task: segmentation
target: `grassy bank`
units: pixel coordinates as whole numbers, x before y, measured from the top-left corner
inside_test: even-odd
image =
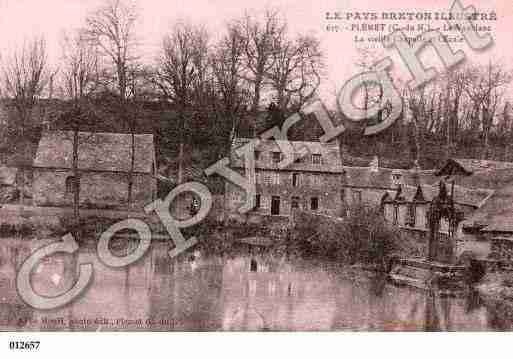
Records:
[[[372,266],[384,270],[392,257],[397,256],[417,257],[422,256],[423,250],[422,245],[403,235],[397,230],[389,226],[377,210],[364,207],[351,208],[348,216],[341,218],[322,216],[305,212],[297,213],[293,227],[275,226],[268,226],[252,223],[240,223],[235,221],[219,222],[208,218],[193,227],[181,229],[186,240],[194,236],[199,240],[195,247],[206,255],[219,256],[232,256],[247,248],[238,240],[249,237],[263,237],[269,239],[271,244],[262,249],[277,254],[282,254],[325,261],[334,261],[340,264]],[[3,222],[0,226],[0,235],[6,237],[16,234],[31,238],[44,235],[59,237],[71,232],[81,242],[97,241],[99,235],[116,221],[112,219],[92,217],[84,218],[77,224],[73,218],[40,218],[33,217],[25,219],[18,217],[16,223]],[[153,233],[161,235],[156,240],[171,241],[161,223],[149,223]],[[121,235],[136,235],[136,231],[127,230],[117,233]]]

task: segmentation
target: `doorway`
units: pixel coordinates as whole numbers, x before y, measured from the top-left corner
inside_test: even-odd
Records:
[[[271,215],[279,215],[280,213],[280,197],[278,196],[272,196],[271,205]]]

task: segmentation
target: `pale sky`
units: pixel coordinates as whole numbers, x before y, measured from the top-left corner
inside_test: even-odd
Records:
[[[327,78],[323,83],[322,93],[327,96],[357,72],[353,64],[356,56],[355,45],[353,41],[354,32],[346,31],[336,33],[326,31],[325,12],[371,11],[380,14],[384,11],[448,11],[453,2],[445,0],[388,0],[384,1],[366,0],[274,0],[263,2],[244,0],[138,0],[137,4],[141,11],[138,33],[143,45],[141,49],[148,61],[154,58],[159,48],[163,34],[167,32],[177,19],[186,19],[192,22],[204,24],[216,37],[220,34],[226,21],[241,16],[246,9],[256,11],[263,8],[267,5],[281,9],[287,18],[291,33],[302,32],[315,33],[321,40],[322,47],[326,56]],[[59,39],[63,30],[81,26],[88,12],[100,4],[103,0],[0,0],[0,55],[33,34],[42,34],[46,37],[51,59],[56,62],[60,53]],[[492,26],[495,44],[492,48],[480,53],[473,51],[463,42],[459,47],[474,61],[485,63],[490,59],[499,60],[513,67],[513,3],[509,0],[489,0],[472,3],[481,11],[496,11],[499,20],[485,23]],[[393,50],[382,50],[384,54],[392,56],[399,72],[406,71]],[[434,58],[433,53],[429,50],[423,55],[428,61]],[[337,23],[347,27],[355,22],[342,21]],[[463,0],[463,6],[471,5],[467,0]],[[367,37],[376,33],[371,32],[362,34]],[[440,63],[434,62],[440,68]]]

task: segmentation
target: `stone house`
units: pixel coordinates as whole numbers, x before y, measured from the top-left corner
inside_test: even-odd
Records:
[[[464,237],[470,250],[476,248],[480,248],[482,256],[491,254],[498,259],[513,260],[513,182],[509,183],[496,190],[488,200],[468,218],[464,221],[463,226]]]
[[[505,162],[484,160],[451,158],[445,162],[435,174],[437,178],[443,178],[448,184],[448,190],[454,182],[454,201],[457,209],[463,216],[463,221],[459,224],[456,234],[456,254],[469,253],[475,258],[487,258],[490,253],[496,253],[497,257],[506,258],[513,253],[513,227],[510,222],[513,217],[513,211],[510,207],[513,202],[513,163]],[[427,231],[427,218],[425,218],[431,200],[437,195],[438,189],[434,182],[427,181],[419,186],[402,185],[396,192],[384,196],[382,202],[383,212],[387,221],[410,233],[415,233],[423,236]],[[442,219],[441,226],[441,233],[448,233],[448,223]]]
[[[469,252],[476,258],[486,258],[492,253],[501,258],[507,258],[507,247],[513,252],[513,246],[510,239],[513,235],[513,227],[511,223],[513,216],[513,210],[510,206],[513,202],[513,162],[508,162],[472,159],[451,158],[445,162],[437,174],[446,178],[465,188],[483,190],[488,190],[491,194],[473,211],[467,215],[461,225],[461,231],[459,238],[461,250]]]
[[[513,236],[513,182],[496,190],[488,200],[465,221],[465,228],[470,231],[472,229],[479,230],[480,234],[490,237],[497,236]]]
[[[379,167],[379,161],[377,157],[366,167],[356,167],[344,166],[343,181],[342,185],[343,189],[343,201],[346,206],[364,205],[371,207],[379,207],[386,195],[393,197],[397,190],[401,186],[411,186],[415,187],[420,184],[429,183],[433,183],[436,179],[434,175],[434,171],[428,170],[408,169],[395,169]]]
[[[86,208],[123,209],[141,209],[157,197],[156,173],[156,159],[153,134],[134,134],[134,150],[132,154],[132,134],[78,132],[78,167],[79,179],[75,178],[73,174],[73,141],[74,137],[72,131],[52,131],[43,133],[39,143],[33,166],[34,179],[33,184],[33,198],[36,205],[41,206],[72,206],[74,182],[78,181],[80,192],[80,206]],[[131,196],[131,204],[128,203],[130,188],[130,177],[132,177]]]
[[[306,210],[333,215],[337,215],[340,211],[342,202],[340,185],[342,173],[342,167],[338,142],[324,144],[319,142],[294,141],[290,142],[296,154],[294,163],[283,169],[278,168],[278,163],[284,158],[276,141],[268,141],[261,141],[255,150],[255,171],[256,181],[255,208],[249,215],[290,217],[295,209]],[[237,216],[238,210],[246,201],[244,190],[227,180],[225,193],[226,199],[226,209],[230,216]],[[243,174],[244,170],[244,158],[235,157],[235,151],[232,150],[231,167]],[[237,139],[231,148],[235,149],[246,144],[251,139]],[[299,152],[303,147],[309,151],[306,156],[300,158]]]

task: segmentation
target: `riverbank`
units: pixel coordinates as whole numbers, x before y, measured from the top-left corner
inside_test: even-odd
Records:
[[[16,236],[30,239],[36,235],[55,236],[62,235],[73,230],[73,208],[57,207],[40,207],[27,205],[3,204],[0,208],[0,237]],[[130,211],[107,210],[101,209],[80,209],[81,222],[80,225],[84,225],[89,229],[95,223],[101,225],[105,225],[116,220],[128,218],[144,218],[148,216],[145,213]]]
[[[400,233],[387,226],[377,211],[361,208],[351,211],[351,215],[343,218],[315,216],[299,213],[294,219],[295,225],[268,225],[264,226],[254,223],[242,223],[234,221],[219,221],[207,218],[195,226],[181,229],[185,238],[196,237],[198,241],[197,248],[208,255],[230,255],[244,249],[239,242],[240,238],[259,237],[269,239],[265,250],[280,254],[288,254],[300,257],[330,261],[352,265],[359,264],[384,270],[393,256],[406,256],[413,257],[421,255],[423,251],[422,245],[401,237]],[[16,236],[25,239],[37,237],[60,237],[68,233],[76,234],[80,242],[98,239],[103,231],[120,219],[133,218],[143,218],[150,226],[155,240],[168,240],[169,236],[159,219],[148,216],[143,213],[107,210],[82,209],[80,223],[75,222],[71,208],[56,208],[7,205],[0,209],[2,220],[0,227],[0,237]],[[117,233],[121,237],[134,238],[135,233],[128,230]]]

